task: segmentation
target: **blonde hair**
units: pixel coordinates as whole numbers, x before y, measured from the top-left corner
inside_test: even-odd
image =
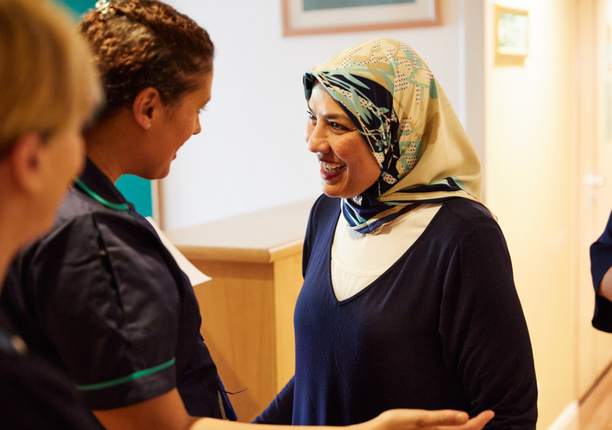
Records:
[[[96,71],[90,59],[89,47],[78,33],[70,15],[49,0],[0,0],[0,157],[10,149],[12,143],[24,133],[37,131],[44,140],[49,138],[75,120],[81,120],[89,105],[99,100],[101,92]]]

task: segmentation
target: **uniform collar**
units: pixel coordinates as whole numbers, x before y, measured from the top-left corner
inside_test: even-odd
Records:
[[[95,163],[88,158],[86,158],[85,168],[79,178],[82,183],[91,191],[105,200],[113,204],[118,205],[129,204],[129,203],[108,177],[99,169]]]

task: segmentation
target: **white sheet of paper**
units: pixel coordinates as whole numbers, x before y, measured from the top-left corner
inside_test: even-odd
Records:
[[[194,266],[170,241],[160,228],[152,217],[146,217],[158,234],[162,242],[172,255],[179,266],[187,275],[192,285],[195,286],[211,280],[213,279],[206,275]]]

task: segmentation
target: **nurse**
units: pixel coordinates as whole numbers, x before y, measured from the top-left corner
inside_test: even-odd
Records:
[[[595,328],[602,331],[612,333],[612,213],[601,236],[590,247],[591,272],[595,291],[595,308],[592,323]]]
[[[0,6],[0,279],[4,279],[7,267],[21,246],[51,227],[55,210],[71,184],[73,177],[82,169],[84,146],[80,131],[101,93],[95,70],[87,60],[89,56],[88,48],[73,29],[69,16],[48,1],[34,0],[1,0]],[[96,422],[65,374],[45,361],[28,353],[23,342],[6,320],[0,320],[0,426],[4,429],[66,429],[83,430],[97,428]]]
[[[200,321],[198,306],[189,282],[149,224],[113,185],[124,174],[133,174],[150,180],[165,177],[178,149],[192,135],[200,132],[199,114],[211,98],[213,45],[206,31],[171,7],[158,1],[135,0],[97,4],[98,8],[86,14],[80,23],[79,31],[92,48],[95,62],[105,88],[105,106],[85,133],[85,168],[60,206],[52,231],[22,252],[11,270],[2,300],[4,309],[20,331],[32,352],[50,359],[58,366],[64,368],[104,428],[188,428],[196,417],[236,419],[213,361],[199,333]],[[75,169],[64,169],[71,179]]]
[[[79,29],[92,48],[96,64],[105,87],[106,105],[86,132],[86,166],[59,209],[53,230],[24,250],[12,268],[2,305],[20,330],[33,353],[49,358],[66,371],[101,424],[107,429],[183,429],[195,424],[201,429],[239,428],[250,425],[212,420],[236,418],[208,350],[200,334],[200,313],[191,285],[148,222],[136,212],[114,185],[120,175],[131,174],[152,180],[165,177],[179,148],[194,134],[201,132],[199,114],[211,98],[214,47],[206,31],[186,16],[157,0],[98,1],[96,10],[85,15]],[[389,411],[360,427],[367,429],[391,428],[420,429],[436,424],[463,425],[468,415],[455,411]],[[75,169],[66,167],[61,171],[72,178]]]

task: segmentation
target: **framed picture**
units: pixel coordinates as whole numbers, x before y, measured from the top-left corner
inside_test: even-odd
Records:
[[[282,0],[283,35],[287,36],[371,30],[382,30],[395,28],[440,25],[439,0]]]
[[[518,63],[522,63],[524,59],[528,54],[529,42],[529,19],[527,10],[518,9],[495,5],[495,58],[497,63],[503,62]]]

